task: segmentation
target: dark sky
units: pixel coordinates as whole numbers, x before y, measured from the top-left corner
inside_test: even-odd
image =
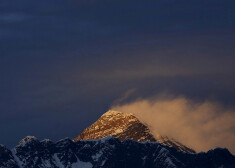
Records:
[[[127,91],[135,90],[131,98],[142,97],[150,97],[162,93],[170,93],[176,95],[182,95],[194,100],[201,101],[209,99],[215,100],[226,106],[234,106],[235,98],[235,0],[229,0],[49,0],[36,1],[28,0],[0,0],[0,139],[0,143],[12,147],[22,138],[28,135],[34,135],[40,139],[49,138],[53,140],[57,140],[67,137],[73,138],[93,122],[103,113],[109,109],[113,102],[123,96]]]

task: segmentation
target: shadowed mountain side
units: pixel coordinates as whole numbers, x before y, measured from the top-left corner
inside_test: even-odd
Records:
[[[115,138],[109,137],[96,140],[86,140],[74,142],[70,139],[63,139],[55,143],[49,140],[40,141],[34,137],[29,136],[20,141],[20,142],[13,150],[9,150],[1,144],[0,149],[0,168],[75,168],[130,168],[130,167],[141,168],[217,168],[221,167],[226,168],[234,168],[235,164],[235,158],[227,149],[217,148],[206,153],[192,154],[178,151],[174,148],[162,145],[156,142],[140,142],[127,139],[122,142]]]

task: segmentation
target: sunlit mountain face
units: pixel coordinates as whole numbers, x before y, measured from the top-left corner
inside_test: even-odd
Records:
[[[121,141],[125,140],[126,139],[131,139],[136,141],[145,142],[147,141],[152,142],[158,142],[164,145],[165,145],[176,148],[177,150],[189,153],[195,153],[195,151],[183,145],[175,140],[162,135],[157,134],[153,134],[146,124],[144,124],[137,118],[132,114],[129,114],[111,110],[104,114],[93,124],[89,127],[84,130],[78,137],[74,139],[75,142],[81,140],[98,139],[108,137],[106,136],[111,136],[117,138]]]

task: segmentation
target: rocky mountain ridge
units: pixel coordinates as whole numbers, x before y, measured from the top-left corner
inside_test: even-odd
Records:
[[[105,113],[94,123],[75,138],[74,141],[83,140],[94,139],[98,139],[110,136],[117,138],[121,141],[122,141],[127,138],[137,141],[143,142],[147,141],[154,142],[158,142],[165,145],[176,148],[178,150],[184,152],[191,153],[195,153],[195,151],[175,140],[166,136],[159,135],[154,135],[149,127],[144,123],[140,121],[137,117],[132,114],[119,112],[120,111],[109,110],[109,111]]]
[[[223,167],[224,168],[235,168],[235,158],[227,149],[217,148],[206,153],[191,154],[178,151],[174,148],[163,145],[157,142],[140,142],[127,139],[123,141],[119,141],[117,138],[110,137],[96,140],[84,140],[75,142],[67,138],[59,141],[55,143],[49,140],[39,141],[36,137],[28,136],[21,141],[14,149],[10,150],[0,144],[0,168],[102,168],[130,168],[132,167],[139,168],[215,168]]]

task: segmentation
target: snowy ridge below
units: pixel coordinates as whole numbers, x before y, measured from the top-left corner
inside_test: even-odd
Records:
[[[144,142],[134,141],[130,139],[126,139],[122,141],[112,137],[106,137],[102,139],[92,140],[84,140],[75,142],[67,138],[54,143],[53,141],[47,140],[40,141],[34,137],[25,137],[13,150],[9,150],[1,144],[0,149],[0,168],[121,168],[128,168],[132,167],[139,168],[207,168],[219,168],[217,167],[231,168],[235,166],[235,157],[226,149],[217,148],[206,153],[192,154],[177,151],[176,149],[161,144],[157,142],[152,142],[146,141]]]

